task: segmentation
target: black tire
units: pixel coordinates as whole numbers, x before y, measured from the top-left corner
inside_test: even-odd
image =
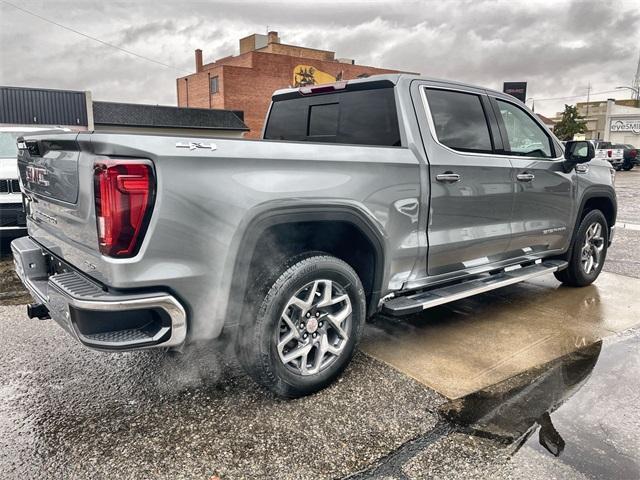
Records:
[[[634,164],[630,162],[629,163],[625,163],[622,168],[623,168],[624,171],[629,171],[633,169],[634,168]]]
[[[263,276],[262,285],[255,285],[255,292],[237,334],[236,347],[239,360],[246,371],[257,383],[269,389],[280,397],[293,398],[311,394],[329,385],[341,374],[351,360],[361,336],[366,316],[365,294],[361,282],[356,273],[347,263],[335,257],[322,253],[312,252],[293,259],[271,275]],[[293,323],[297,326],[306,323],[309,330],[314,319],[305,320],[302,308],[290,306],[290,302],[303,288],[320,280],[327,280],[321,285],[340,290],[342,296],[346,294],[350,303],[351,314],[347,316],[344,325],[348,325],[347,339],[343,339],[334,334],[335,343],[340,343],[341,351],[338,356],[332,353],[318,354],[320,345],[313,347],[318,358],[327,358],[326,367],[313,374],[298,372],[290,363],[285,364],[278,350],[278,343],[282,341],[283,327],[287,328],[282,319],[285,308],[291,308],[289,316],[298,318]],[[317,342],[311,338],[312,334],[305,329],[299,332],[300,338],[291,340],[295,346],[290,351],[296,350],[305,342]],[[325,319],[324,331],[332,334],[332,323]],[[324,335],[316,320],[314,333],[320,338]],[[304,356],[304,369],[308,367],[307,356]],[[308,335],[308,340],[302,340],[302,332]],[[346,311],[346,299],[340,306]],[[322,320],[327,315],[324,311],[318,320]],[[319,314],[320,308],[311,311]],[[299,358],[299,364],[303,364],[303,358]]]
[[[581,287],[589,285],[595,281],[599,275],[605,262],[608,245],[608,227],[606,219],[600,210],[591,210],[583,218],[574,237],[568,260],[568,267],[561,271],[554,273],[555,277],[564,284],[576,287]],[[586,272],[583,263],[583,248],[587,239],[587,230],[595,223],[600,224],[602,241],[602,249],[598,263],[590,272]]]

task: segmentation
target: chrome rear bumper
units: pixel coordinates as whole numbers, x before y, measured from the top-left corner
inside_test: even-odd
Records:
[[[118,293],[111,292],[72,267],[54,259],[60,268],[52,269],[52,255],[29,237],[23,237],[13,241],[11,245],[17,274],[36,301],[46,306],[51,317],[80,342],[89,347],[102,350],[130,350],[157,347],[175,347],[181,345],[186,337],[187,326],[185,309],[175,297],[165,292],[157,292],[140,294]]]

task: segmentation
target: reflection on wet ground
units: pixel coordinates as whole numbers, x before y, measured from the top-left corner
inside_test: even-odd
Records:
[[[517,465],[520,449],[532,449],[552,455],[576,471],[592,477],[633,479],[640,478],[640,423],[638,411],[640,368],[640,340],[636,334],[613,339],[605,349],[601,340],[540,367],[460,399],[449,402],[440,408],[444,416],[475,435],[496,441],[504,445]]]
[[[640,376],[640,330],[630,330],[581,348],[560,358],[468,395],[440,405],[441,422],[428,434],[411,442],[370,469],[352,478],[399,478],[498,479],[524,478],[531,479],[570,478],[640,479],[640,417],[637,412],[640,395],[638,380]]]

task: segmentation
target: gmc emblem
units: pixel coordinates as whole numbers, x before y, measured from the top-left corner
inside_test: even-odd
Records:
[[[28,182],[37,184],[43,186],[49,186],[50,183],[47,179],[47,170],[42,167],[38,167],[31,165],[27,165],[26,170],[26,178]]]

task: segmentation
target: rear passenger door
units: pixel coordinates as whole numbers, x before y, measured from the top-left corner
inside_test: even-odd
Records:
[[[509,158],[494,154],[494,150],[502,148],[498,126],[488,98],[482,90],[461,87],[457,88],[436,84],[426,84],[420,87],[427,129],[421,127],[424,146],[428,157],[430,181],[429,217],[427,230],[428,240],[428,275],[434,276],[450,274],[454,272],[469,271],[506,259],[511,234],[511,214],[513,198],[513,185]]]
[[[572,228],[575,196],[574,190],[576,170],[565,172],[563,153],[560,146],[532,114],[514,101],[505,98],[491,97],[491,102],[495,110],[503,144],[502,155],[510,160],[512,167],[511,175],[514,186],[514,199],[513,218],[511,227],[512,237],[509,247],[510,255],[517,256],[542,253],[565,248]]]

